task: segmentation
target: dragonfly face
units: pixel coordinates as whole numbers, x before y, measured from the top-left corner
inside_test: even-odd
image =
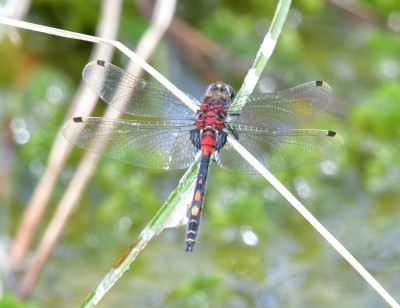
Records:
[[[221,82],[217,82],[209,85],[208,86],[206,90],[205,98],[212,97],[220,97],[222,101],[223,101],[225,106],[231,103],[233,100],[235,96],[235,92],[231,86]]]
[[[88,64],[83,71],[83,78],[91,89],[108,104],[122,112],[141,117],[154,117],[154,120],[130,120],[82,117],[72,119],[62,128],[65,139],[78,146],[136,166],[169,170],[186,168],[195,162],[198,152],[201,152],[200,166],[192,203],[188,210],[189,221],[186,242],[186,251],[192,251],[197,234],[208,172],[208,167],[212,157],[220,167],[228,171],[257,175],[257,171],[232,148],[227,141],[227,134],[232,135],[261,163],[272,172],[326,160],[339,154],[343,146],[343,142],[339,135],[332,131],[294,128],[313,118],[322,111],[331,103],[333,96],[331,87],[323,81],[310,82],[284,91],[235,98],[244,104],[243,108],[238,104],[232,104],[235,95],[232,86],[219,82],[208,85],[203,101],[199,103],[199,110],[197,115],[172,93],[161,85],[138,78],[119,68],[104,61],[96,61]]]

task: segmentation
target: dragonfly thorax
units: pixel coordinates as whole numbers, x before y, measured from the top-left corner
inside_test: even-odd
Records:
[[[196,124],[197,128],[202,129],[213,129],[213,130],[217,129],[222,130],[225,126],[224,122],[226,118],[225,105],[223,100],[219,97],[216,98],[212,97],[206,97],[202,103],[198,112]]]

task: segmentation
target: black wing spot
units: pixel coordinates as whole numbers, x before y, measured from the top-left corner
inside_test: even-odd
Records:
[[[74,116],[73,121],[77,123],[82,122],[83,122],[83,118],[81,117],[75,117]]]
[[[105,61],[103,60],[97,60],[97,64],[100,66],[104,66],[105,65]]]
[[[323,85],[323,81],[316,81],[316,86],[322,86]]]
[[[333,131],[328,131],[326,135],[330,137],[332,137],[336,136],[337,133]]]

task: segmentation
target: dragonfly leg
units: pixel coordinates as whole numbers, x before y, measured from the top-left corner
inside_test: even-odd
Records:
[[[232,134],[236,139],[237,140],[239,140],[239,136],[238,133],[232,125],[227,125],[226,127]]]
[[[221,130],[222,131],[218,131],[218,133],[215,147],[214,154],[214,160],[218,162],[220,158],[221,152],[220,154],[220,149],[226,144],[227,138],[227,133]]]
[[[197,128],[190,131],[190,140],[195,147],[199,150],[201,149],[201,136],[200,129]]]
[[[217,136],[217,138],[215,146],[215,151],[220,151],[222,148],[226,143],[227,141],[227,137],[229,135],[225,132],[221,130],[219,130]]]

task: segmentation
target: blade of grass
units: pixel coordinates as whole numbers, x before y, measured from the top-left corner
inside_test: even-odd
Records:
[[[274,50],[277,40],[281,32],[289,10],[291,4],[291,0],[280,0],[278,4],[272,21],[268,31],[257,53],[253,64],[251,68],[248,72],[241,87],[236,96],[237,98],[232,105],[238,105],[242,107],[246,100],[240,100],[240,98],[243,98],[251,94],[259,79],[261,74]]]
[[[81,307],[92,307],[97,304],[109,289],[117,282],[124,272],[128,270],[131,264],[151,239],[165,228],[165,224],[171,217],[171,215],[176,215],[179,220],[183,213],[174,213],[175,209],[180,205],[183,205],[182,211],[186,214],[185,197],[186,193],[191,187],[195,183],[195,179],[197,175],[197,164],[193,164],[186,172],[181,179],[178,185],[168,198],[164,204],[146,227],[142,231],[135,241],[128,247],[126,251],[102,280],[98,286],[87,296]]]

